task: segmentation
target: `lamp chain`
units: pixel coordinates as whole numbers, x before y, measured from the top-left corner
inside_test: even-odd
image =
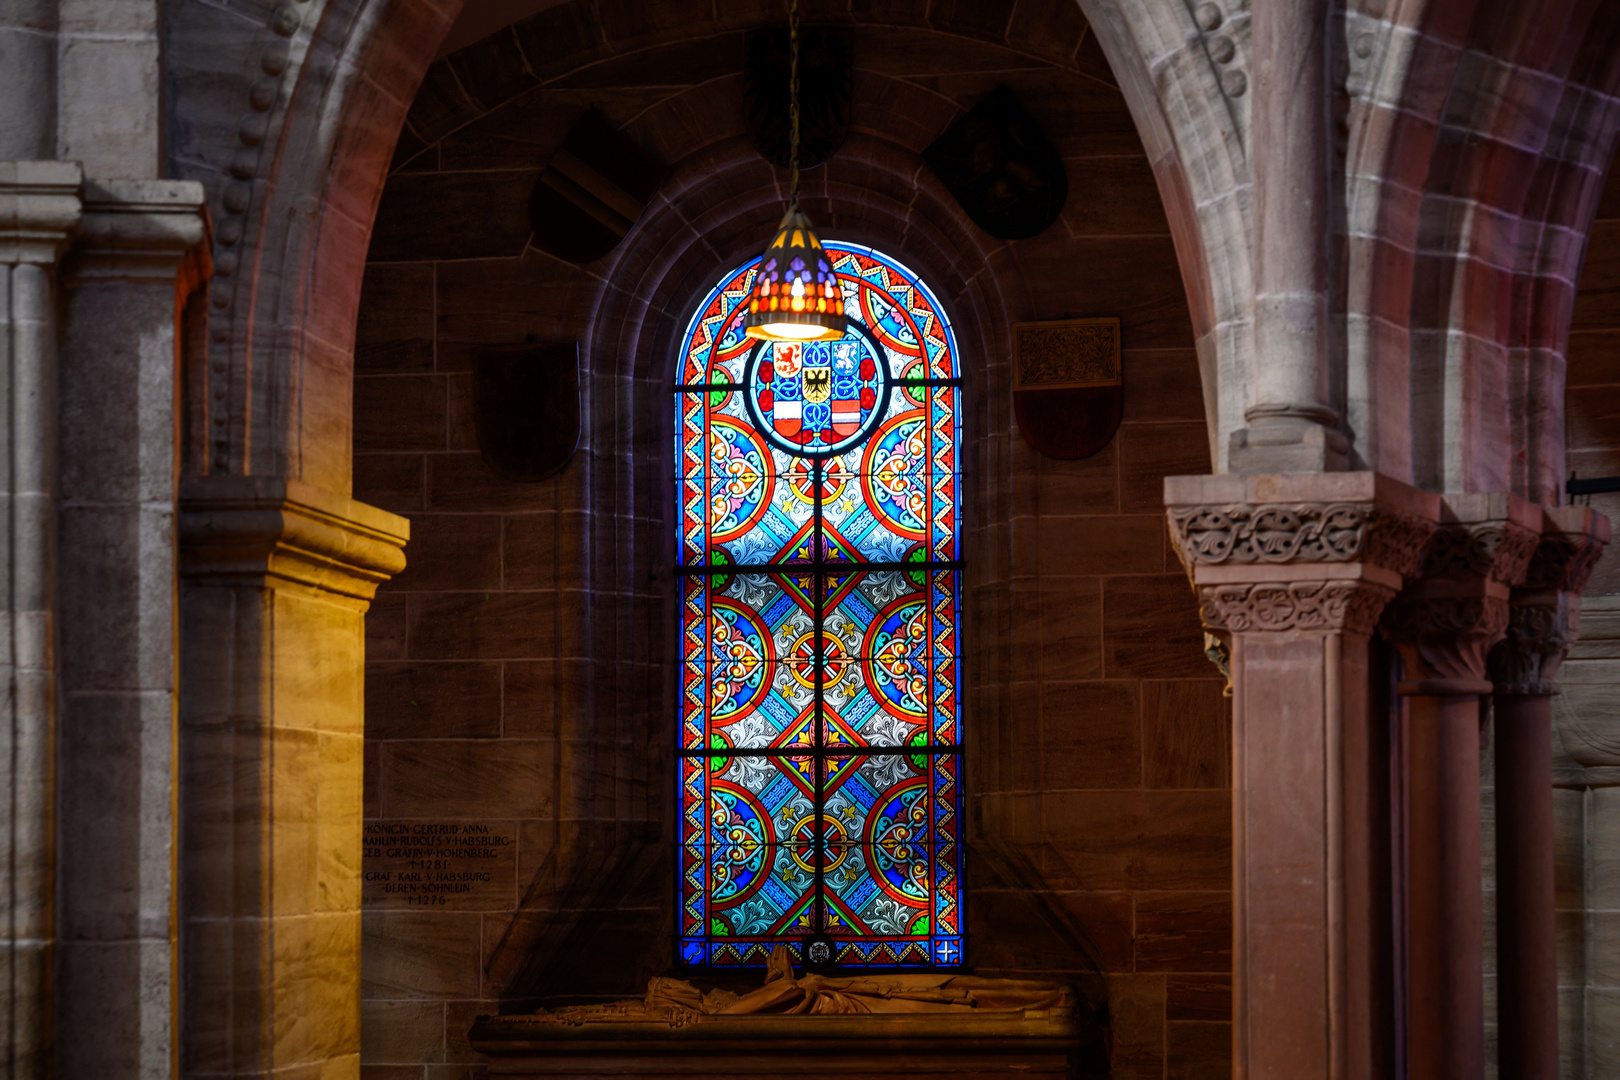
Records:
[[[790,60],[790,122],[791,128],[790,145],[791,191],[790,205],[795,208],[798,204],[800,162],[799,54],[798,29],[798,0],[789,0]]]

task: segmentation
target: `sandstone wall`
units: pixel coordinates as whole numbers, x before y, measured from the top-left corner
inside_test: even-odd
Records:
[[[760,245],[780,212],[783,179],[741,139],[741,29],[766,17],[737,5],[717,19],[707,1],[693,4],[562,6],[435,64],[415,104],[383,196],[362,296],[355,357],[355,497],[411,518],[410,567],[381,590],[367,620],[366,845],[398,873],[388,850],[435,847],[426,860],[491,866],[492,881],[431,899],[373,881],[365,889],[363,1063],[369,1080],[463,1075],[473,1060],[463,1036],[474,1015],[531,1002],[631,994],[673,962],[673,623],[668,556],[669,364],[676,340],[704,288]],[[1187,306],[1159,196],[1123,99],[1073,5],[1054,1],[991,19],[982,4],[811,6],[805,21],[856,23],[855,128],[843,154],[806,177],[806,207],[827,236],[872,242],[914,266],[935,286],[954,318],[968,374],[968,786],[977,844],[968,859],[970,959],[980,973],[1050,973],[1084,980],[1111,1010],[1115,1077],[1211,1077],[1229,1072],[1230,854],[1227,704],[1202,648],[1189,588],[1163,535],[1162,476],[1209,471],[1208,438]],[[1003,244],[970,226],[917,155],[950,121],[1001,81],[1011,86],[1065,155],[1072,191],[1062,220],[1035,240]],[[1012,425],[1007,369],[1012,321],[1110,314],[1123,318],[1126,419],[1114,442],[1085,462],[1056,462],[1034,454]],[[672,178],[629,239],[599,264],[575,268],[527,246],[526,194],[570,123],[591,104],[673,165]],[[479,344],[521,341],[581,340],[586,430],[578,457],[555,481],[518,485],[494,475],[477,454],[471,416],[471,355]],[[453,853],[495,847],[495,858]]]

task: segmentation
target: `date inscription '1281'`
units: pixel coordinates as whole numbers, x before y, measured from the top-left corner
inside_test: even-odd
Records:
[[[431,907],[479,910],[511,907],[515,897],[518,846],[515,822],[366,821],[363,833],[363,904],[368,908],[410,908]]]

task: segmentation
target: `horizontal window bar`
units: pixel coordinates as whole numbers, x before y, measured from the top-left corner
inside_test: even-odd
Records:
[[[836,747],[815,748],[811,747],[785,748],[718,748],[706,750],[681,750],[678,756],[686,758],[739,757],[769,757],[790,758],[823,757],[945,755],[963,753],[961,744],[939,745],[926,746]]]
[[[788,574],[808,571],[822,574],[844,572],[878,572],[898,570],[918,571],[955,570],[961,569],[961,560],[932,560],[921,562],[891,561],[851,563],[821,561],[809,562],[754,564],[717,564],[713,563],[691,564],[676,567],[676,572],[684,576],[728,576],[742,574]]]
[[[929,378],[927,379],[899,379],[889,381],[887,385],[891,388],[936,387],[959,387],[962,383],[962,378]],[[710,383],[688,384],[684,383],[674,386],[675,392],[690,392],[694,393],[728,391],[744,389],[744,384],[730,383]]]

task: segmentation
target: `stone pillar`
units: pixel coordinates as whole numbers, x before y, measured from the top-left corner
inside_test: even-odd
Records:
[[[1409,1080],[1477,1080],[1484,1075],[1483,932],[1480,814],[1480,696],[1492,690],[1486,675],[1486,655],[1507,629],[1509,587],[1522,579],[1539,540],[1542,508],[1507,494],[1446,496],[1441,525],[1426,550],[1421,574],[1384,613],[1381,630],[1400,651],[1406,676],[1397,689],[1404,696],[1405,860],[1406,1043]]]
[[[1246,473],[1305,472],[1345,468],[1348,445],[1330,402],[1328,383],[1328,259],[1331,163],[1329,148],[1329,3],[1325,0],[1256,0],[1251,10],[1254,86],[1251,129],[1254,201],[1254,399],[1245,410],[1246,429],[1233,433],[1229,457],[1234,471]]]
[[[178,442],[179,305],[206,276],[204,190],[195,181],[85,181],[81,234],[64,266],[59,448],[61,499],[59,515],[60,691],[55,1068],[59,1076],[144,1077],[171,1074],[174,1064],[172,1020],[177,1004],[175,926],[176,549],[174,535]]]
[[[1388,918],[1385,714],[1373,694],[1377,673],[1369,670],[1369,639],[1382,608],[1415,570],[1439,509],[1439,499],[1376,473],[1169,477],[1164,486],[1172,534],[1198,594],[1205,626],[1229,639],[1233,690],[1234,936],[1234,1074],[1250,1080],[1301,1080],[1330,1077],[1363,1080],[1390,1075],[1390,973],[1380,963],[1391,951]]]
[[[1557,1080],[1559,1073],[1558,987],[1556,935],[1555,840],[1552,759],[1552,695],[1558,691],[1553,680],[1578,631],[1579,594],[1610,536],[1607,519],[1585,507],[1545,508],[1542,536],[1523,585],[1511,592],[1508,632],[1488,657],[1494,689],[1499,1074],[1524,1080]]]
[[[56,709],[54,516],[57,493],[55,418],[57,367],[56,262],[80,223],[82,175],[77,164],[53,162],[0,162],[0,431],[0,543],[5,547],[9,573],[0,577],[0,687],[4,688],[5,717],[0,729],[0,865],[5,865],[8,887],[0,891],[0,938],[4,951],[4,971],[0,971],[0,1039],[8,1079],[29,1080],[50,1075],[51,973],[54,962],[55,769]]]
[[[5,72],[6,105],[0,112],[0,161],[54,158],[57,150],[57,36],[60,0],[13,0],[0,7],[0,71]],[[78,167],[64,162],[62,167]]]
[[[181,492],[181,695],[183,950],[186,993],[182,1022],[185,1077],[312,1076],[355,1079],[359,1070],[361,851],[364,649],[363,616],[379,584],[404,567],[405,519],[287,478],[218,476],[185,479]]]

